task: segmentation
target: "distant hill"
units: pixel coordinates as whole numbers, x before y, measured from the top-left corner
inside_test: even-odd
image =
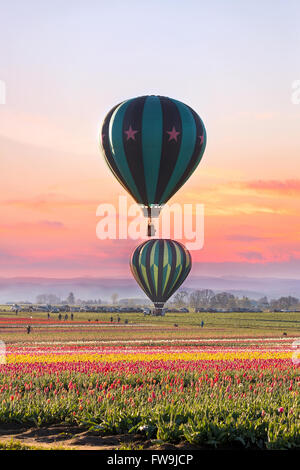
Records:
[[[215,291],[226,291],[240,297],[244,295],[254,299],[257,299],[265,295],[271,298],[277,298],[283,296],[290,296],[300,297],[300,279],[274,278],[233,277],[225,276],[223,277],[205,277],[191,278],[190,282],[186,284],[192,288],[209,288]]]
[[[136,284],[135,280],[127,279],[114,279],[82,278],[59,279],[57,278],[25,278],[20,277],[16,278],[0,278],[0,303],[11,301],[16,301],[21,299],[29,301],[35,301],[38,294],[54,294],[61,298],[66,298],[70,292],[74,293],[75,297],[83,300],[90,299],[95,299],[110,300],[112,293],[118,293],[119,298],[124,297],[138,297],[143,298],[144,296],[141,290]]]
[[[112,293],[117,293],[120,298],[125,298],[146,299],[145,295],[133,279],[77,278],[62,279],[54,278],[29,278],[18,277],[14,278],[0,278],[0,303],[12,301],[35,301],[38,294],[54,294],[62,298],[66,298],[71,291],[74,293],[75,297],[83,300],[90,299],[101,299],[104,301],[110,301]],[[209,288],[216,292],[226,291],[240,297],[245,295],[251,298],[256,299],[266,295],[270,298],[277,298],[281,296],[290,295],[300,298],[300,280],[295,279],[230,277],[191,277],[184,283],[183,287],[190,291],[196,289]]]

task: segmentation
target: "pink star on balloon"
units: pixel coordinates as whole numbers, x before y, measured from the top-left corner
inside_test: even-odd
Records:
[[[131,126],[131,124],[129,128],[127,131],[124,132],[127,134],[127,142],[130,138],[131,139],[135,140],[135,135],[138,131],[137,130],[133,130]]]
[[[177,131],[176,130],[174,125],[171,131],[167,131],[167,132],[169,135],[169,141],[174,140],[177,142],[177,136],[181,133]]]

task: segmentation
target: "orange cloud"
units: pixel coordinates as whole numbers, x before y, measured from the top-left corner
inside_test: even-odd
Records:
[[[279,194],[283,196],[292,196],[300,193],[300,180],[296,179],[291,179],[283,181],[277,180],[261,180],[251,181],[240,183],[235,183],[233,184],[239,188],[244,188],[264,193],[265,192],[274,194],[278,195]]]

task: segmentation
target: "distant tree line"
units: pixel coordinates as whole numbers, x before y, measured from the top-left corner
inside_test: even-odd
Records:
[[[68,304],[69,305],[77,305],[88,304],[99,305],[102,303],[101,299],[87,299],[89,300],[75,299],[74,292],[70,292],[67,298],[63,299],[60,297],[54,294],[41,294],[36,297],[36,303],[39,304],[60,305]]]
[[[169,303],[177,307],[182,307],[186,306],[196,309],[194,310],[223,309],[232,311],[237,310],[270,310],[274,311],[289,310],[300,310],[300,301],[298,298],[290,296],[270,300],[265,296],[257,300],[251,299],[246,296],[239,297],[227,292],[216,293],[210,289],[198,289],[189,294],[186,290],[179,290],[171,299]]]
[[[199,289],[190,293],[183,289],[181,289],[169,300],[168,305],[179,307],[189,307],[198,310],[228,310],[232,311],[239,310],[269,310],[273,311],[292,310],[300,310],[300,300],[292,296],[288,296],[270,300],[265,296],[257,300],[251,299],[246,296],[239,297],[227,292],[220,292],[216,293],[210,289]],[[76,299],[73,292],[70,292],[66,299],[62,299],[58,296],[54,294],[41,294],[36,297],[37,304],[62,305],[102,305],[101,299],[90,299],[86,300]],[[119,297],[117,293],[111,294],[111,301],[113,305],[117,305]]]

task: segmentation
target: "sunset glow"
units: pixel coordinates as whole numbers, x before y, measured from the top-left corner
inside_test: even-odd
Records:
[[[118,196],[127,194],[107,169],[98,145],[100,124],[107,111],[117,103],[132,96],[155,93],[174,97],[189,104],[199,113],[207,129],[207,147],[201,163],[192,177],[169,203],[205,204],[205,242],[202,250],[192,252],[193,266],[191,276],[215,274],[298,277],[300,265],[300,224],[299,213],[300,179],[298,175],[300,148],[299,132],[300,108],[290,103],[291,85],[299,72],[293,60],[298,54],[295,37],[300,31],[295,26],[299,5],[291,1],[288,12],[281,1],[274,10],[260,4],[261,14],[255,17],[256,2],[244,9],[236,4],[235,15],[228,16],[225,3],[213,1],[211,6],[192,2],[194,13],[178,1],[174,22],[163,22],[171,2],[163,2],[159,17],[149,5],[147,25],[135,27],[135,33],[130,31],[144,12],[136,1],[130,17],[122,2],[115,2],[118,7],[92,3],[83,11],[80,2],[50,3],[46,11],[35,3],[35,11],[22,4],[7,6],[1,35],[6,44],[0,78],[6,82],[7,102],[0,107],[1,188],[0,227],[0,277],[26,276],[61,277],[95,276],[100,277],[130,277],[128,258],[139,240],[100,240],[96,238],[97,206],[102,203],[118,204]],[[191,44],[188,54],[183,54],[177,33],[179,20],[187,43]],[[214,32],[207,26],[215,13],[214,5],[218,5],[219,14],[216,18]],[[287,33],[270,37],[280,20]],[[119,40],[109,28],[113,17]],[[22,27],[22,35],[14,35],[13,18],[15,27]],[[156,23],[156,39],[150,32],[154,19]],[[170,128],[170,138],[176,138],[176,130]],[[134,35],[140,41],[132,50]],[[133,140],[136,130],[130,129],[128,134]],[[196,27],[200,15],[203,28]],[[162,35],[171,39],[161,42]]]

